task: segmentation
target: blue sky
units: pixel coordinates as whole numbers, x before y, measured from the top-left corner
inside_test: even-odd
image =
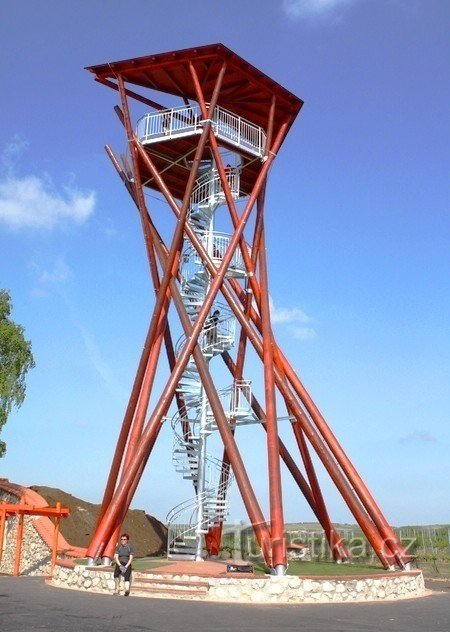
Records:
[[[0,120],[0,286],[12,292],[14,319],[23,325],[32,344],[37,366],[29,375],[26,402],[10,418],[1,436],[9,446],[0,474],[18,483],[53,485],[94,502],[100,500],[146,329],[153,300],[140,228],[134,208],[102,149],[107,142],[119,153],[125,149],[122,131],[113,111],[117,95],[94,82],[84,66],[220,41],[306,101],[271,171],[267,202],[267,223],[271,290],[276,337],[392,524],[449,522],[450,382],[449,212],[449,3],[444,0],[286,0],[209,2],[101,1],[18,0],[2,3],[0,25],[2,112]],[[170,507],[191,495],[171,466],[171,436],[167,426],[151,458],[134,504],[163,519]],[[263,445],[259,428],[242,430],[243,449],[265,508],[267,483],[259,475]],[[287,476],[284,499],[286,521],[311,520],[311,512]],[[352,520],[319,467],[333,520]],[[230,519],[244,518],[242,506],[236,497]],[[286,427],[281,434],[295,451]]]

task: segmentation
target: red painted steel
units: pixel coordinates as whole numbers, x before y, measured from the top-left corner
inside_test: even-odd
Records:
[[[240,485],[242,494],[254,526],[260,543],[267,552],[266,559],[270,559],[270,554],[268,550],[267,537],[265,533],[266,528],[262,514],[258,508],[254,495],[242,465],[236,446],[229,443],[230,436],[227,438],[229,444],[227,450],[233,450],[235,462],[233,466],[237,480]],[[104,524],[100,525],[97,535],[96,544],[101,546],[97,549],[97,555],[101,547],[105,534],[109,532],[111,528],[109,525],[116,520],[119,514],[118,504],[123,501],[123,497],[127,495],[127,492],[120,488],[119,496],[111,501],[109,516],[105,519]],[[154,441],[154,425],[153,428],[147,428],[148,434],[148,441],[146,450],[151,446],[152,448]],[[127,476],[126,484],[129,490],[134,476],[139,468],[135,468],[135,464],[133,462],[133,473]],[[213,400],[217,394],[208,392],[208,396],[210,400],[211,406],[214,411],[214,405]],[[230,244],[228,256],[231,260],[236,245]],[[170,389],[166,388],[165,395],[160,401],[169,399],[167,392]],[[184,367],[185,366],[178,368],[179,374],[175,381],[177,381]],[[191,342],[195,345],[194,335],[191,335]],[[236,243],[239,237],[237,233],[234,238]],[[268,170],[271,164],[268,164],[264,166]],[[252,209],[249,203],[247,213]],[[224,269],[227,264],[223,262],[222,265]],[[200,359],[203,363],[203,358],[200,353]],[[220,411],[217,409],[217,415],[220,416]],[[204,306],[206,313],[209,308]],[[200,314],[195,325],[200,320]],[[226,426],[226,421],[223,417],[223,421]],[[226,434],[227,427],[223,430]],[[206,375],[202,378],[206,381]],[[240,230],[243,231],[243,224]],[[149,458],[148,455],[144,458]],[[220,408],[220,401],[218,403]]]
[[[332,451],[334,456],[342,468],[371,518],[385,541],[385,545],[390,549],[398,564],[402,566],[412,561],[384,517],[379,507],[360,476],[334,435],[304,386],[278,347],[276,347],[281,357],[282,365],[286,375],[320,432],[323,438]]]
[[[333,555],[333,559],[342,561],[342,554],[340,542],[340,538],[336,539],[332,525],[328,515],[320,486],[316,474],[304,435],[297,421],[292,426],[302,458],[309,482],[315,501],[320,518],[320,522],[323,527]]]
[[[50,507],[35,507],[31,505],[21,504],[17,504],[2,502],[0,505],[0,563],[2,558],[4,537],[7,517],[14,516],[18,516],[18,522],[16,536],[16,542],[13,565],[13,575],[19,577],[22,546],[24,530],[24,520],[25,516],[43,516],[55,519],[55,523],[51,559],[51,573],[55,564],[57,553],[57,545],[60,517],[66,517],[69,513],[69,509],[61,506],[59,501],[54,508]]]
[[[362,509],[359,500],[332,458],[326,449],[315,429],[310,425],[308,429],[310,433],[309,438],[326,468],[358,522],[374,548],[383,564],[387,567],[394,565],[394,558],[389,553],[385,553],[385,545],[372,523]],[[250,326],[249,322],[245,320],[233,296],[226,285],[222,285],[222,292],[232,308],[235,315],[242,327],[246,329],[248,335],[262,360],[262,346],[257,338],[256,333]],[[192,243],[202,258],[213,276],[217,275],[217,271],[195,235],[187,224],[186,230]],[[305,421],[303,413],[293,396],[285,387],[284,394],[288,406],[291,405],[299,418]],[[283,376],[278,372],[277,377],[278,387],[283,394]]]
[[[0,506],[0,563],[1,563],[3,552],[3,548],[4,538],[6,523],[6,510],[5,508]]]
[[[271,530],[273,553],[273,565],[287,567],[287,563],[284,533],[284,525],[279,447],[275,393],[274,367],[272,345],[272,333],[270,317],[267,270],[264,232],[264,228],[261,233],[261,244],[259,260],[260,281],[262,289],[261,312],[265,393],[266,415],[267,447],[268,463]]]
[[[392,556],[384,554],[385,545],[362,510],[358,500],[353,491],[331,457],[323,450],[324,446],[321,443],[320,438],[315,436],[315,448],[342,495],[348,505],[355,515],[355,517],[379,556],[383,564],[387,567],[392,565],[394,561]],[[246,329],[262,360],[262,347],[258,348],[259,341],[254,331],[249,329],[250,325],[243,317],[239,308],[234,298],[225,285],[222,285],[222,292],[227,299],[242,327]],[[208,269],[213,277],[217,275],[217,271],[207,255],[198,239],[188,225],[186,225],[186,231],[191,241],[199,254],[203,259]],[[298,417],[304,417],[303,413],[296,403]],[[256,284],[256,289],[259,297],[259,288]],[[258,319],[254,317],[252,312],[252,319],[258,321]],[[279,373],[279,380],[283,379]],[[311,429],[313,433],[316,430]]]
[[[20,572],[20,566],[22,545],[24,526],[24,514],[19,512],[18,517],[18,523],[16,537],[16,544],[14,560],[13,571],[13,576],[19,576]]]
[[[179,259],[189,202],[203,151],[208,135],[210,123],[207,123],[200,138],[185,192],[179,219],[168,255],[163,277],[161,281],[152,318],[149,329],[150,345],[154,344],[160,316],[166,302],[168,287],[172,278],[176,277],[179,263]],[[103,549],[106,541],[104,534],[111,531],[111,524],[104,515],[95,533],[89,548],[95,551],[95,556],[99,556],[99,551]],[[129,143],[132,143],[134,139],[126,97],[123,79],[119,74],[118,79],[119,90],[121,94],[124,122]],[[135,188],[141,220],[146,241],[149,242],[148,227],[143,210],[145,203],[141,187],[136,183]],[[218,75],[210,107],[214,109],[218,96],[225,69],[224,64]],[[134,172],[138,173],[138,166],[134,152],[132,154]],[[112,522],[116,522],[120,515],[119,511]],[[175,205],[175,201],[168,191],[172,203]],[[152,248],[148,244],[147,253]],[[108,522],[105,526],[102,521]]]
[[[285,445],[279,437],[279,447],[280,455],[284,462],[303,494],[306,500],[323,528],[334,557],[340,561],[344,561],[348,559],[348,555],[345,549],[341,543],[342,539],[331,524],[326,508],[319,510],[316,499],[312,491]],[[252,409],[260,420],[264,421],[266,418],[266,414],[254,395],[251,395],[251,405]],[[222,353],[222,359],[233,377],[236,378],[237,372],[237,366],[234,365],[233,361],[228,352]],[[267,430],[265,423],[261,423],[262,427]],[[243,379],[241,375],[238,379]]]
[[[118,528],[129,506],[161,429],[162,420],[175,397],[180,412],[184,403],[177,392],[177,386],[189,360],[193,357],[224,447],[221,483],[227,476],[225,465],[231,464],[242,498],[267,564],[272,567],[286,565],[280,456],[284,461],[324,529],[335,560],[345,560],[347,553],[329,517],[308,447],[312,446],[383,564],[405,566],[409,559],[364,483],[275,341],[271,328],[264,229],[264,199],[268,172],[303,102],[221,44],[206,46],[89,67],[98,82],[120,92],[122,109],[115,108],[125,128],[133,169],[132,180],[120,166],[109,148],[108,154],[138,209],[156,298],[146,340],[119,438],[103,500],[101,516],[89,549],[91,558],[110,551]],[[264,368],[265,410],[251,397],[251,408],[265,421],[270,503],[270,530],[261,510],[236,441],[234,428],[230,428],[208,365],[197,343],[207,317],[219,293],[225,298],[241,328],[236,363],[226,351],[221,355],[235,379],[242,379],[248,344],[252,345]],[[200,135],[192,138],[163,139],[151,147],[143,148],[133,132],[127,98],[139,101],[157,110],[164,109],[159,103],[126,87],[125,83],[181,97],[186,105],[195,100],[202,112],[203,128]],[[205,158],[212,159],[219,175],[233,229],[226,251],[217,267],[187,220],[190,200],[201,163]],[[244,161],[240,177],[248,197],[239,215],[226,173],[221,146],[211,126],[211,118],[216,104],[263,127],[267,138],[264,159]],[[178,289],[180,254],[185,238],[189,240],[210,276],[210,283],[195,322],[191,323]],[[177,220],[170,245],[166,247],[154,224],[146,205],[143,185],[160,191]],[[278,434],[276,392],[280,393],[288,412],[296,419],[292,425],[309,483],[304,478]],[[170,374],[148,421],[144,424],[163,341],[169,358]],[[169,329],[168,310],[173,301],[187,340],[176,358]],[[244,287],[235,279],[227,278],[227,270],[238,248],[248,275]],[[222,530],[220,524],[207,534],[206,543],[211,554],[219,551]],[[251,254],[247,248],[244,231],[256,206]],[[183,432],[188,436],[189,422],[183,421]],[[157,259],[162,273],[159,279]]]

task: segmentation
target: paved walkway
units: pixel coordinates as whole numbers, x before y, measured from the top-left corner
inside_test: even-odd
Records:
[[[443,586],[443,592],[435,592],[419,599],[385,603],[321,605],[309,604],[284,606],[276,605],[212,604],[201,602],[189,602],[169,600],[149,600],[130,597],[124,598],[54,588],[45,585],[42,578],[12,577],[0,576],[0,628],[2,632],[27,632],[37,630],[52,632],[111,632],[124,630],[166,632],[229,632],[235,630],[246,632],[272,632],[276,630],[289,632],[450,632],[450,591]]]
[[[149,572],[157,574],[166,574],[181,575],[185,574],[203,577],[220,577],[225,576],[230,577],[232,574],[227,572],[227,564],[246,564],[243,562],[235,562],[231,560],[226,561],[220,560],[208,560],[200,562],[181,560],[175,560],[158,567],[152,567]],[[242,578],[249,577],[253,577],[253,573],[242,573],[240,572],[236,574]]]

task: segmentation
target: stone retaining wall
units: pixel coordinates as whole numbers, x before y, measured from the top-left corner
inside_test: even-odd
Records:
[[[424,583],[421,571],[412,571],[385,574],[369,577],[311,578],[302,578],[294,576],[267,576],[259,578],[242,579],[237,577],[209,578],[188,575],[146,574],[146,577],[163,580],[170,578],[186,585],[197,582],[208,582],[209,589],[206,595],[197,598],[202,600],[213,601],[259,603],[318,603],[390,600],[418,596],[424,592]],[[111,594],[114,588],[114,582],[111,568],[76,566],[72,568],[57,564],[51,582],[53,586]],[[140,593],[138,588],[132,586],[132,593],[141,596],[152,596],[148,593]],[[137,587],[139,580],[139,572],[134,571],[134,580]],[[158,596],[177,597],[174,593],[162,594],[158,590]]]
[[[20,570],[20,574],[29,575],[44,575],[50,572],[51,552],[49,548],[34,527],[34,521],[36,518],[32,516],[25,516],[21,555]],[[18,516],[10,516],[6,523],[5,534],[2,557],[0,565],[0,573],[13,574],[15,552],[18,521]],[[8,503],[17,503],[19,499],[13,494],[0,490],[0,502],[5,501]]]
[[[318,603],[364,601],[391,600],[407,597],[414,597],[420,595],[424,590],[423,577],[421,571],[416,572],[400,573],[370,577],[340,578],[306,578],[294,576],[271,576],[260,578],[240,580],[236,578],[215,579],[211,581],[208,599],[230,601],[249,601],[255,603]]]
[[[89,567],[81,565],[75,565],[68,563],[62,563],[58,560],[54,569],[53,576],[47,581],[52,585],[60,587],[106,593],[111,593],[114,588],[113,570],[111,568],[93,567]]]

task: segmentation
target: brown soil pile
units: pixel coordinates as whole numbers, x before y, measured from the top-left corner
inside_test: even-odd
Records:
[[[60,531],[69,544],[73,546],[87,547],[91,540],[100,506],[80,499],[57,488],[42,486],[32,486],[31,488],[43,497],[51,507],[60,502],[63,507],[67,507],[71,510],[69,516],[61,520]],[[144,510],[129,510],[121,529],[130,535],[130,541],[133,546],[136,557],[160,555],[165,554],[167,539],[167,528],[155,518],[146,514]]]

